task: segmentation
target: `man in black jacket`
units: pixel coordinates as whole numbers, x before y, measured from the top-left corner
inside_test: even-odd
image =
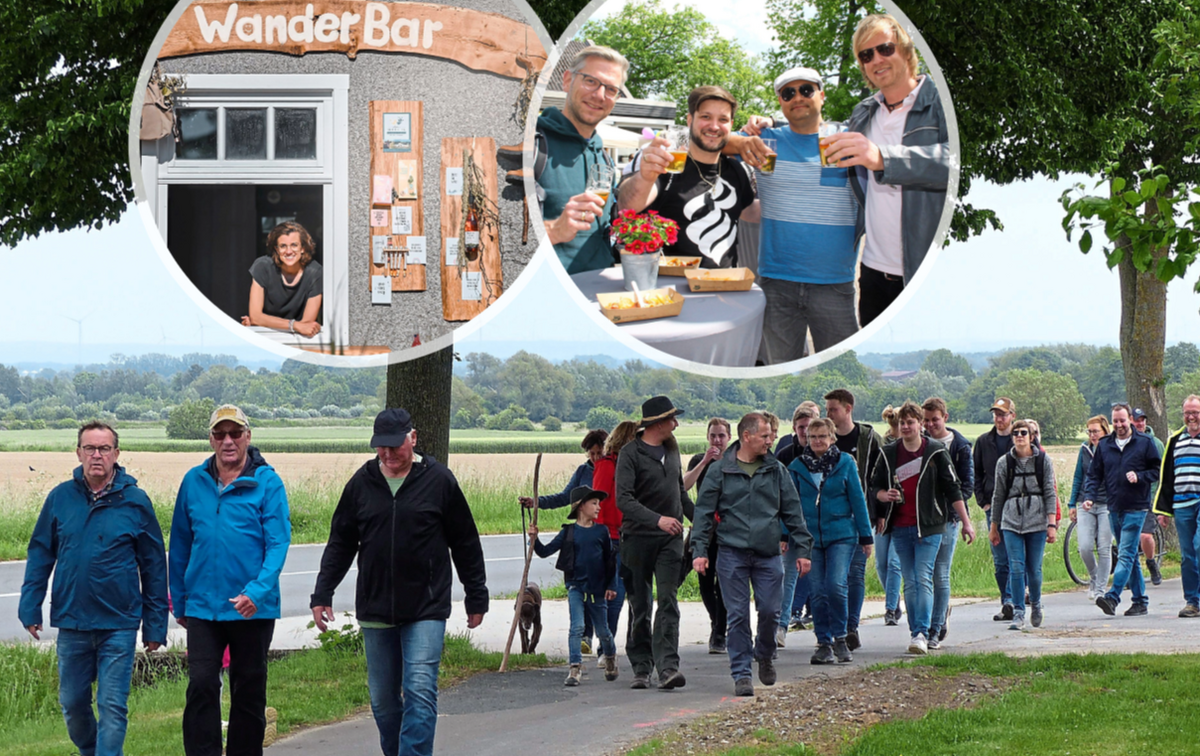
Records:
[[[974,481],[974,492],[976,504],[987,513],[987,526],[991,525],[991,504],[995,481],[995,471],[999,459],[1013,447],[1011,432],[1012,424],[1015,419],[1015,407],[1011,399],[999,396],[991,408],[995,428],[977,437],[973,451]],[[992,618],[996,621],[1012,620],[1014,611],[1009,583],[1009,571],[1007,551],[1002,541],[999,545],[991,546],[995,577],[1001,596],[1002,606],[1000,611]]]
[[[332,519],[330,535],[311,602],[314,621],[322,632],[333,619],[332,596],[358,554],[359,573],[356,592],[356,611],[365,642],[371,703],[384,756],[432,755],[437,715],[437,680],[446,622],[451,612],[451,558],[463,584],[469,629],[479,626],[488,606],[484,557],[476,525],[464,495],[452,473],[429,456],[415,453],[416,434],[408,411],[388,408],[376,417],[371,444],[379,456],[365,463],[347,483]]]

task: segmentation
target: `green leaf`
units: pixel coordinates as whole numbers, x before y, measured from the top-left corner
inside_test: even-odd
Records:
[[[1112,178],[1111,183],[1111,191],[1113,195],[1121,193],[1126,185],[1126,181],[1123,177],[1117,176]]]
[[[1085,231],[1079,242],[1080,249],[1083,254],[1087,254],[1091,249],[1093,242],[1092,236],[1090,231]]]
[[[1142,201],[1141,195],[1137,192],[1131,190],[1123,192],[1120,196],[1129,207],[1136,207],[1140,205]]]

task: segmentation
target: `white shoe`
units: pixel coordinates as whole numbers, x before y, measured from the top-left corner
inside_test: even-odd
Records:
[[[1016,631],[1024,631],[1026,622],[1024,615],[1020,613],[1014,615],[1014,617],[1008,629]]]
[[[786,628],[782,627],[777,627],[775,635],[775,639],[777,648],[784,648],[787,634]]]
[[[913,637],[907,650],[909,654],[920,655],[925,655],[928,651],[928,643],[923,633]]]

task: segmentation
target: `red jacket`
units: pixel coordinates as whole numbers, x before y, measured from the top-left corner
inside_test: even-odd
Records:
[[[618,455],[612,454],[603,457],[595,463],[592,479],[592,489],[602,491],[608,494],[607,498],[601,502],[599,514],[596,521],[608,528],[610,536],[614,541],[619,540],[619,531],[623,516],[616,503],[615,486],[615,471]]]

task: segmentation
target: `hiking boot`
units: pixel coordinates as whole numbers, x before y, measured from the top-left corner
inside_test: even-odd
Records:
[[[1023,613],[1015,613],[1012,621],[1008,628],[1009,630],[1022,631],[1025,629],[1025,617]]]
[[[1014,608],[1011,603],[1005,603],[1002,607],[1001,611],[995,615],[992,620],[1000,622],[1013,620]]]
[[[751,678],[747,677],[745,678],[740,678],[735,681],[735,696],[740,697],[753,697],[755,694],[753,684]]]
[[[893,612],[893,616],[897,623],[900,621],[903,616],[904,612],[902,607],[898,604],[896,609]]]
[[[1192,604],[1188,604],[1179,612],[1178,617],[1183,618],[1195,618],[1200,617],[1200,606]]]
[[[725,654],[727,651],[727,645],[725,636],[713,633],[710,636],[708,647],[708,652],[711,654]]]
[[[832,664],[836,661],[832,645],[828,644],[820,644],[810,659],[811,665],[823,665]]]
[[[851,652],[847,645],[845,638],[836,638],[833,647],[833,652],[836,658],[839,663],[847,663],[853,661],[853,657]]]
[[[640,690],[648,689],[651,687],[650,676],[649,674],[636,674],[630,686],[631,689]]]
[[[847,634],[845,638],[847,646],[850,651],[854,651],[861,647],[858,631],[856,630],[847,631]]]
[[[659,690],[668,691],[677,688],[683,688],[686,684],[686,680],[683,674],[677,670],[672,670],[665,673],[660,677]]]
[[[266,723],[264,731],[263,748],[269,747],[276,741],[278,736],[277,727],[277,710],[273,707],[265,707],[265,714]]]
[[[911,639],[907,651],[909,654],[920,655],[925,655],[928,650],[928,642],[924,634],[918,634]]]
[[[1146,562],[1147,567],[1150,574],[1152,584],[1156,586],[1160,586],[1163,580],[1161,571],[1158,565],[1158,559],[1147,559]]]
[[[784,648],[787,634],[787,629],[783,627],[777,627],[775,635],[775,643],[777,648]]]
[[[767,686],[773,686],[777,680],[777,674],[771,659],[767,658],[762,658],[758,660],[759,671],[758,675],[761,683]]]
[[[1036,604],[1032,606],[1031,611],[1030,623],[1034,628],[1038,628],[1041,626],[1043,618],[1043,610],[1041,604]]]
[[[927,649],[931,651],[934,650],[939,650],[941,647],[941,642],[937,636],[931,636],[927,642]]]
[[[948,604],[945,617],[937,635],[937,641],[944,641],[948,631],[948,624],[952,609],[952,607]]]
[[[1124,616],[1144,616],[1148,614],[1148,607],[1144,604],[1133,604],[1129,609],[1124,612]]]
[[[592,652],[592,650],[588,639],[581,639],[581,653],[584,655],[590,655]]]
[[[582,664],[571,664],[569,668],[568,674],[564,682],[564,686],[572,687],[579,686],[581,682],[582,668]]]
[[[1107,615],[1115,615],[1116,611],[1117,603],[1109,598],[1105,595],[1101,595],[1095,600],[1096,605]]]
[[[895,615],[894,611],[890,609],[885,609],[884,622],[885,620],[885,626],[894,626],[898,625],[898,619]]]
[[[619,677],[619,672],[615,655],[603,657],[604,675],[606,681],[615,681]]]

